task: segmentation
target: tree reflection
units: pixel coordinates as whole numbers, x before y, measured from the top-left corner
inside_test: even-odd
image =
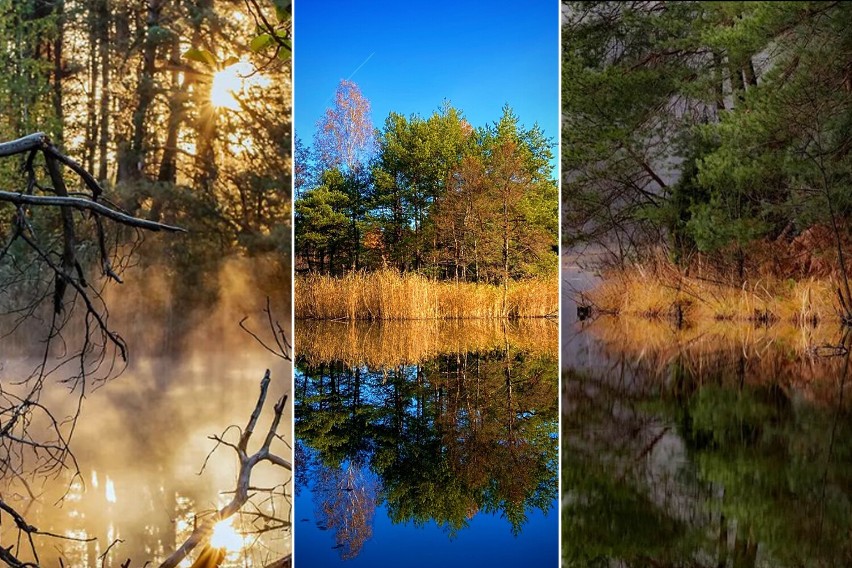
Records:
[[[852,428],[848,400],[849,357],[811,358],[808,364],[787,349],[763,349],[760,359],[747,357],[750,346],[735,346],[697,352],[687,349],[672,357],[669,344],[666,365],[660,367],[658,354],[649,348],[637,357],[620,343],[607,343],[607,369],[594,371],[569,370],[563,377],[563,559],[566,566],[622,565],[627,566],[849,566],[852,550],[848,537],[852,528]],[[805,384],[788,370],[805,364],[822,385]]]
[[[341,362],[311,363],[297,361],[297,436],[316,460],[308,458],[302,467],[311,469],[320,518],[330,530],[341,526],[330,521],[347,510],[348,522],[357,524],[350,511],[355,510],[369,523],[373,512],[360,501],[370,494],[367,480],[376,479],[373,505],[383,502],[392,522],[423,526],[433,521],[452,536],[465,527],[478,512],[500,514],[507,519],[514,534],[519,534],[531,510],[548,511],[557,493],[557,361],[546,355],[517,351],[507,344],[503,349],[440,355],[421,364],[386,367],[348,366]],[[335,535],[343,557],[355,556],[370,530],[356,526],[350,541],[342,542],[340,530]]]
[[[340,467],[321,466],[314,471],[317,475],[314,488],[314,498],[318,523],[326,529],[334,531],[336,547],[340,549],[340,554],[343,559],[351,559],[358,555],[364,544],[372,535],[372,524],[376,503],[376,483],[363,465],[350,462]]]

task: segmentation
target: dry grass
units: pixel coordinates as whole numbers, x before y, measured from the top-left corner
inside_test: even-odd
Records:
[[[556,314],[558,305],[558,283],[556,279],[532,279],[510,283],[504,307],[502,288],[494,285],[437,281],[413,274],[401,274],[395,271],[387,270],[374,272],[356,272],[337,278],[320,275],[310,275],[297,278],[295,295],[296,301],[295,309],[297,318],[337,320],[420,320],[443,319],[485,319],[542,317]]]
[[[608,273],[598,287],[586,296],[601,312],[664,319],[674,317],[679,306],[687,322],[728,321],[772,322],[780,321],[798,325],[815,325],[821,322],[840,322],[836,304],[836,292],[838,284],[833,278],[794,280],[764,279],[749,283],[740,288],[684,275],[673,269],[656,267],[652,270],[637,266],[624,270]]]
[[[296,354],[312,364],[334,361],[342,361],[350,366],[363,364],[377,368],[420,363],[441,354],[477,352],[505,349],[508,343],[510,350],[556,358],[558,354],[558,324],[551,320],[508,320],[439,320],[408,322],[386,322],[378,323],[349,321],[345,322],[298,320],[296,326]]]

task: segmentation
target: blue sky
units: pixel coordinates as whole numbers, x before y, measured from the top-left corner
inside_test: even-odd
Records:
[[[558,110],[559,4],[557,0],[467,2],[463,0],[447,1],[374,1],[306,0],[295,3],[295,131],[305,144],[311,144],[316,123],[330,104],[340,79],[354,80],[371,103],[373,123],[379,128],[391,110],[407,116],[413,113],[426,117],[439,108],[443,100],[448,99],[476,128],[500,119],[502,106],[508,103],[527,129],[537,122],[555,145],[558,134]]]

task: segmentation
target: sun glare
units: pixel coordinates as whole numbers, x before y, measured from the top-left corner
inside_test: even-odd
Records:
[[[235,95],[241,91],[243,79],[240,75],[239,70],[241,63],[237,63],[219,71],[214,74],[211,91],[211,101],[214,106],[227,108],[233,110],[239,110],[239,103]]]
[[[234,110],[240,110],[239,97],[244,95],[248,88],[256,86],[265,87],[270,83],[268,77],[255,73],[253,67],[249,62],[242,60],[214,73],[211,91],[211,102],[214,106]]]
[[[210,545],[215,548],[219,548],[234,552],[239,551],[243,546],[243,539],[239,533],[234,529],[232,525],[234,518],[230,517],[217,523],[214,527],[210,540]]]

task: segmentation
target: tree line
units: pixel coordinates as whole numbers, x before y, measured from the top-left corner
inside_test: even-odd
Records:
[[[843,267],[852,210],[852,162],[849,155],[852,144],[852,44],[847,33],[852,20],[852,5],[841,2],[563,2],[563,160],[565,239],[569,246],[594,245],[605,247],[619,263],[641,260],[662,245],[672,262],[688,269],[699,256],[709,256],[738,283],[757,273],[761,261],[785,277],[807,274],[807,267],[794,274],[778,254],[795,239],[821,230],[817,246],[834,259],[833,266]],[[841,293],[849,303],[849,286]]]
[[[368,101],[353,82],[341,81],[333,105],[317,125],[317,131],[310,147],[296,137],[295,220],[297,270],[339,275],[352,270],[395,269],[441,279],[482,282],[496,282],[556,271],[557,215],[558,192],[551,165],[552,145],[538,125],[526,129],[508,105],[495,123],[477,129],[468,123],[460,110],[447,103],[428,117],[390,113],[379,130],[372,126]]]

